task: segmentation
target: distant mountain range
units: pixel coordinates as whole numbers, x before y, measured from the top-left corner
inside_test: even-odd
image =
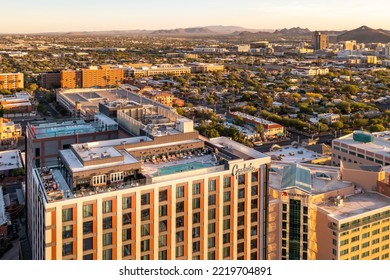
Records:
[[[250,29],[238,26],[233,26],[213,25],[211,26],[169,29],[153,30],[123,30],[101,31],[67,32],[61,32],[39,33],[39,35],[56,35],[79,36],[129,36],[133,35],[152,36],[185,36],[189,37],[194,36],[229,36],[243,40],[278,40],[289,39],[310,40],[313,32],[306,28],[294,27],[289,29],[285,28],[276,30],[266,29]],[[358,28],[350,31],[330,31],[318,30],[326,34],[338,35],[338,41],[355,40],[360,43],[380,42],[385,43],[390,42],[390,31],[381,29],[373,29],[366,26],[362,26]]]
[[[389,43],[390,41],[390,31],[381,29],[373,29],[369,27],[365,26],[362,26],[358,28],[350,31],[348,31],[338,36],[338,41],[356,40],[356,42],[361,43],[373,43],[371,42]]]

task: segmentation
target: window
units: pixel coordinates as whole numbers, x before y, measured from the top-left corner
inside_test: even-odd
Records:
[[[386,244],[382,246],[382,250],[386,250],[389,249],[389,244]]]
[[[223,248],[223,258],[229,257],[230,255],[230,247],[227,247]]]
[[[208,240],[208,248],[214,248],[215,246],[215,237],[209,237]]]
[[[147,255],[143,255],[141,256],[141,260],[150,260],[150,256],[148,253]]]
[[[255,212],[256,213],[252,213],[251,216],[251,223],[256,222],[257,222],[257,213]]]
[[[224,188],[229,188],[231,184],[231,177],[225,177],[224,180],[223,184]]]
[[[343,245],[349,244],[349,240],[347,239],[345,240],[340,241],[340,246],[344,246]]]
[[[83,260],[93,260],[93,254],[88,254],[83,256]]]
[[[200,221],[200,212],[195,213],[193,215],[193,219],[192,220],[193,224],[199,223]]]
[[[208,205],[215,205],[216,203],[216,196],[214,193],[213,195],[209,195],[208,198]]]
[[[141,241],[141,252],[145,252],[150,250],[150,242],[148,238],[147,240],[145,240]]]
[[[200,207],[200,198],[193,198],[192,201],[192,209],[199,209]]]
[[[184,226],[184,216],[180,216],[182,217],[177,217],[176,220],[176,228],[179,228]]]
[[[377,238],[371,241],[373,242],[370,244],[374,245],[379,243],[380,242],[380,238]]]
[[[103,210],[102,208],[103,215],[105,213],[111,213],[112,211],[112,200],[107,200],[109,201],[103,201],[102,206]]]
[[[193,196],[194,195],[200,194],[200,183],[194,183],[192,189]]]
[[[223,244],[230,243],[230,233],[226,233],[224,234],[223,235]]]
[[[367,238],[371,235],[370,234],[368,231],[367,233],[363,233],[362,236],[363,240],[365,238]]]
[[[143,224],[145,225],[141,225],[141,237],[148,236],[150,233],[150,224]]]
[[[88,234],[93,232],[93,221],[87,221],[89,222],[84,222],[83,225],[83,234]]]
[[[225,193],[224,191],[223,198],[224,203],[225,202],[229,202],[230,200],[230,196],[231,192],[230,191],[226,191]]]
[[[159,194],[159,202],[166,201],[167,201],[167,195],[168,197],[167,190],[162,190],[164,191],[160,191]]]
[[[108,250],[103,250],[103,260],[112,260],[112,249],[106,249]]]
[[[359,236],[355,236],[351,238],[351,242],[355,242],[359,240]]]
[[[375,254],[379,252],[379,248],[374,248],[374,250],[373,248],[371,253],[374,254]]]
[[[355,245],[357,246],[353,246],[351,249],[351,252],[354,252],[359,250],[359,245]]]
[[[62,212],[62,222],[65,222],[73,220],[73,208],[69,208],[67,209],[63,209]]]
[[[141,197],[141,205],[149,205],[150,203],[150,194],[148,193],[144,194],[142,194]]]
[[[282,211],[285,211],[283,212],[287,211],[287,204],[283,204],[282,207]]]
[[[92,217],[93,215],[93,204],[86,204],[88,205],[83,205],[83,218]]]
[[[363,253],[362,254],[362,258],[366,257],[370,255],[370,253],[371,252],[367,251]]]
[[[167,235],[160,235],[159,238],[159,247],[163,247],[167,246]]]
[[[180,242],[184,241],[184,231],[178,231],[180,232],[176,232],[176,241],[177,243]]]
[[[122,209],[127,209],[131,208],[131,197],[123,197],[122,200]]]
[[[184,197],[184,186],[180,186],[176,188],[176,198],[180,198]]]
[[[226,219],[228,220],[224,220],[223,223],[223,230],[231,229],[230,228],[230,219]]]
[[[389,231],[389,226],[386,226],[382,228],[382,232]]]
[[[164,217],[167,216],[167,205],[162,205],[164,206],[159,206],[159,215],[160,217]]]
[[[200,237],[200,227],[196,227],[192,229],[192,238],[195,238]]]
[[[238,212],[244,212],[245,210],[245,202],[239,202],[238,205]]]
[[[210,251],[212,252],[208,252],[208,260],[215,260],[215,251]]]
[[[258,186],[252,186],[251,189],[251,195],[254,196],[258,195]]]
[[[179,245],[181,246],[177,246],[176,249],[176,257],[180,257],[184,256],[184,245]]]
[[[383,241],[389,240],[389,235],[386,235],[382,237],[382,241]]]
[[[62,229],[62,238],[64,239],[73,237],[73,225],[69,225],[67,226],[63,226]]]
[[[245,252],[244,251],[244,243],[239,243],[237,247],[237,254]]]
[[[334,239],[333,238],[332,243],[334,246],[337,246],[337,241],[338,240]]]
[[[107,176],[105,175],[96,175],[98,176],[93,176],[92,179],[92,185],[95,186],[102,185],[106,185],[107,181]]]
[[[122,221],[123,225],[126,225],[131,224],[131,213],[125,213],[124,215],[123,213]]]
[[[243,239],[245,237],[244,233],[244,229],[241,229],[237,231],[237,239]]]
[[[197,242],[193,242],[193,247],[192,249],[193,253],[199,252],[200,250],[200,241],[195,241]]]
[[[251,174],[251,178],[252,182],[258,182],[258,172],[252,172]]]
[[[383,254],[381,257],[382,261],[384,259],[388,259],[389,257],[389,253],[385,253],[387,254]]]
[[[69,242],[67,243],[63,243],[62,248],[62,256],[66,256],[74,254],[73,253],[73,242]]]
[[[145,209],[141,211],[141,221],[145,221],[150,219],[150,209]]]
[[[209,209],[208,212],[208,218],[209,220],[214,219],[215,219],[216,215],[216,210],[214,207],[213,209]]]
[[[107,217],[103,219],[103,229],[111,229],[112,227],[112,217]]]
[[[237,221],[237,225],[240,226],[244,225],[245,223],[245,217],[243,216],[239,216]]]
[[[229,216],[231,213],[230,208],[231,210],[230,205],[226,205],[224,206],[223,207],[223,216]]]
[[[167,220],[163,220],[165,221],[160,221],[159,224],[159,232],[163,232],[167,231]]]
[[[124,173],[122,172],[118,172],[114,173],[111,173],[110,176],[110,181],[113,182],[118,182],[123,181],[124,177]]]
[[[167,250],[162,250],[164,251],[159,251],[158,255],[158,259],[161,260],[167,260]]]
[[[216,233],[215,232],[215,223],[210,223],[212,224],[208,224],[208,234]]]
[[[35,157],[40,157],[40,148],[36,148],[35,151]]]
[[[103,234],[103,246],[110,245],[112,244],[112,233],[107,233]]]
[[[238,184],[245,184],[245,175],[243,174],[244,175],[239,175],[238,178]]]
[[[369,240],[368,242],[366,242],[362,244],[362,248],[365,248],[369,246],[370,244]]]
[[[257,226],[252,226],[251,229],[251,236],[256,236],[257,234]]]
[[[381,229],[377,229],[372,231],[372,235],[375,235],[379,234],[380,230]]]
[[[131,239],[131,229],[127,228],[129,229],[123,229],[122,232],[122,241],[126,241]]]
[[[176,203],[176,213],[179,213],[184,212],[184,201]]]
[[[208,189],[211,193],[211,191],[215,191],[216,189],[216,180],[210,180],[208,184]]]
[[[93,249],[93,237],[88,238],[84,239],[83,240],[83,251],[87,251]]]
[[[359,260],[359,255],[354,255],[356,256],[351,257],[351,260]]]
[[[244,198],[245,198],[245,189],[243,188],[239,189],[238,190],[238,197],[239,199]]]
[[[257,209],[258,207],[258,199],[252,199],[251,204],[251,208],[253,209]]]
[[[131,255],[131,244],[126,244],[128,245],[123,245],[122,250],[122,257],[126,257]]]
[[[347,249],[342,250],[340,252],[340,256],[341,256],[345,255],[349,253],[349,250]]]

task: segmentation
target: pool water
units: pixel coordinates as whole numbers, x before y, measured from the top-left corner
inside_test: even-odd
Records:
[[[192,163],[181,164],[172,166],[164,167],[159,168],[157,173],[156,176],[167,175],[179,172],[181,172],[198,169],[204,168],[212,166],[212,164],[210,163],[190,162]]]

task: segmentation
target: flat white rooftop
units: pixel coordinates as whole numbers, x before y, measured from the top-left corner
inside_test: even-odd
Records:
[[[360,149],[382,155],[388,157],[390,157],[390,142],[389,140],[385,140],[385,137],[374,137],[372,142],[367,143],[356,141],[353,138],[353,133],[343,137],[333,140],[333,147],[335,144],[339,146],[337,143],[343,143],[349,146],[352,146],[358,149]]]
[[[343,201],[343,205],[337,206],[332,203],[328,202],[319,205],[318,207],[324,210],[337,220],[341,220],[355,216],[365,213],[370,216],[369,212],[374,212],[379,209],[383,208],[387,210],[390,209],[390,198],[384,196],[378,193],[372,192],[367,192],[363,193],[357,194],[345,197]]]
[[[24,167],[23,166],[22,161],[20,157],[20,151],[18,150],[12,150],[8,151],[4,151],[0,152],[0,171],[10,170],[20,168]]]
[[[281,148],[274,151],[266,152],[264,153],[270,156],[272,160],[278,160],[284,162],[294,163],[309,162],[316,159],[324,158],[324,159],[329,157],[330,156],[322,155],[313,151],[308,150],[301,146],[296,147],[292,146],[284,146],[286,147],[281,147]]]

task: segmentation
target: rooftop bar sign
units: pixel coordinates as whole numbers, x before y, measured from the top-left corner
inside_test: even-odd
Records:
[[[232,169],[232,175],[237,177],[237,176],[245,174],[251,172],[255,172],[256,170],[256,169],[251,162],[248,167],[245,163],[242,168],[239,168],[238,164],[235,164]]]

